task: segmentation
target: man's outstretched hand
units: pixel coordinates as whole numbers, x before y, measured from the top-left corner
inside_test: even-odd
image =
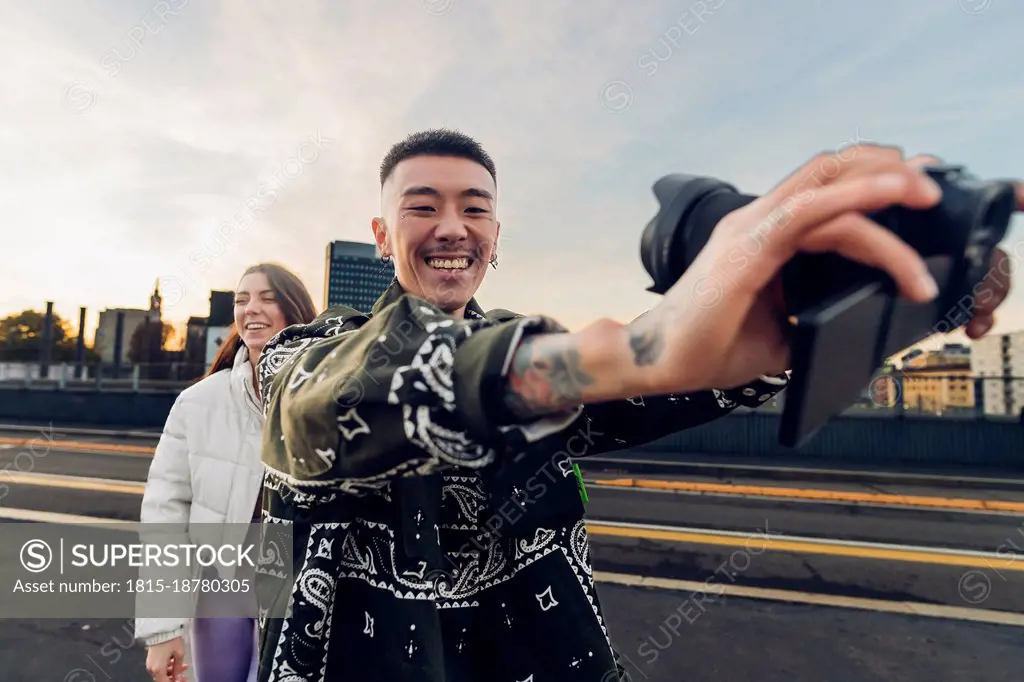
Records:
[[[514,351],[503,397],[507,410],[520,419],[556,413],[584,404],[651,395],[740,386],[765,375],[778,375],[790,368],[790,352],[779,277],[782,267],[798,253],[833,253],[888,273],[906,299],[920,304],[934,299],[939,291],[920,254],[892,232],[864,216],[895,205],[924,210],[940,202],[941,188],[921,169],[938,161],[926,156],[904,159],[900,149],[867,145],[815,157],[764,196],[722,218],[694,262],[654,308],[627,325],[603,319],[576,333],[547,333],[526,337]],[[975,312],[966,332],[976,339],[992,327],[994,312],[1009,292],[1010,264],[1005,252],[999,251],[985,280],[976,288]],[[1018,210],[1024,210],[1024,184],[1018,184]]]
[[[645,372],[650,393],[693,390],[740,385],[766,374],[778,374],[790,367],[785,316],[777,290],[781,267],[798,253],[834,253],[890,274],[903,297],[918,304],[932,300],[939,291],[920,254],[890,231],[863,215],[895,205],[924,210],[940,202],[940,189],[921,169],[937,160],[925,155],[906,160],[898,148],[865,145],[815,157],[767,194],[724,217],[694,263],[651,312],[628,326],[631,339],[642,339],[646,353],[637,367]],[[975,313],[965,332],[974,339],[991,329],[995,312],[1011,288],[1008,255],[998,250],[988,275],[976,290]],[[1024,210],[1024,184],[1017,183],[1018,210]]]

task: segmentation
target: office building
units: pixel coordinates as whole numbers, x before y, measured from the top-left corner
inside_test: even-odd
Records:
[[[325,288],[324,301],[325,309],[340,305],[348,306],[363,312],[369,312],[376,301],[393,280],[395,276],[393,262],[383,263],[376,245],[372,244],[346,241],[333,241],[326,248]]]
[[[210,311],[207,317],[189,316],[186,327],[186,338],[181,360],[185,366],[182,372],[182,378],[192,378],[200,376],[209,369],[221,345],[230,333],[234,322],[234,291],[211,290],[209,299]]]
[[[214,359],[221,346],[231,332],[234,322],[234,291],[228,291],[212,290],[210,294],[210,314],[206,320],[205,341],[206,346],[205,353],[206,369],[212,366]]]
[[[184,356],[183,360],[190,377],[201,375],[206,370],[206,345],[208,321],[209,317],[189,316],[186,327],[186,338],[184,346]]]
[[[1006,334],[986,336],[972,343],[972,371],[981,379],[985,414],[1017,417],[1024,408],[1024,330]]]

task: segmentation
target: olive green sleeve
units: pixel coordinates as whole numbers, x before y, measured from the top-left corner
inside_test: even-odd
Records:
[[[580,410],[519,424],[497,424],[488,405],[495,405],[517,344],[528,335],[563,330],[545,317],[525,317],[495,324],[484,320],[455,319],[423,300],[406,294],[371,318],[352,311],[328,311],[309,324],[290,327],[270,341],[260,357],[258,372],[266,415],[263,461],[275,476],[291,487],[336,487],[346,490],[378,488],[394,477],[429,474],[452,465],[475,468],[490,465],[503,451],[510,438],[534,440],[569,426],[579,415]]]

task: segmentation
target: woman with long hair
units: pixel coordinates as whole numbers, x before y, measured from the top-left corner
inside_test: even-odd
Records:
[[[248,524],[259,519],[263,469],[260,456],[263,420],[254,368],[267,341],[287,326],[313,321],[317,313],[307,289],[293,273],[278,264],[262,263],[249,267],[239,281],[234,297],[234,323],[205,377],[179,394],[172,407],[154,454],[142,502],[140,520],[144,523],[175,524],[187,528],[200,524],[221,528],[233,524]],[[136,638],[147,646],[147,670],[158,682],[178,682],[185,679],[185,640],[188,633],[197,682],[244,682],[255,679],[257,660],[255,618],[218,616],[236,608],[240,595],[208,595],[201,597],[194,619],[138,617],[136,621]],[[217,569],[212,568],[208,577],[217,577]]]

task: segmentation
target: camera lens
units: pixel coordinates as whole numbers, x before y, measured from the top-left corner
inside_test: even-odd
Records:
[[[729,213],[753,201],[757,197],[740,194],[734,187],[715,179],[679,174],[662,177],[654,184],[653,191],[660,204],[659,212],[645,228],[641,241],[641,257],[644,267],[655,283],[647,290],[662,295],[681,277],[707,243],[716,225]]]

